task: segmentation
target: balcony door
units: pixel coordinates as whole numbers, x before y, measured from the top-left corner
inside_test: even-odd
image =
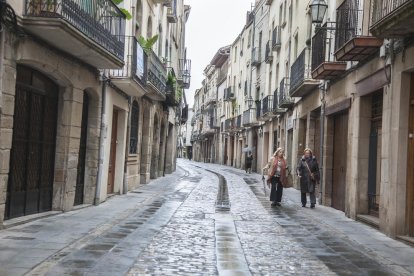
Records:
[[[409,125],[408,129],[409,133],[408,147],[407,162],[407,224],[408,232],[410,236],[414,236],[414,73],[411,76],[411,83],[410,87],[411,87],[410,97],[409,120]]]

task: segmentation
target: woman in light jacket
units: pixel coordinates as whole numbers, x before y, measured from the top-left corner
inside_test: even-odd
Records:
[[[271,188],[270,201],[272,202],[271,206],[281,206],[281,201],[283,193],[283,188],[287,182],[287,163],[284,157],[284,151],[282,148],[278,148],[269,162],[267,166],[268,168],[268,177],[267,181],[269,186],[271,183]]]
[[[302,207],[306,207],[307,199],[307,193],[310,193],[311,208],[315,208],[316,203],[315,188],[316,185],[319,181],[319,170],[317,161],[311,149],[308,148],[304,150],[304,155],[299,161],[297,168],[297,173],[300,180],[301,193],[301,197]]]

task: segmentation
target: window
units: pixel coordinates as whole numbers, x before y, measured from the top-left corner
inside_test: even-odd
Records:
[[[234,62],[238,61],[237,60],[237,55],[238,49],[236,45],[234,53]]]
[[[161,24],[160,24],[158,28],[158,32],[159,36],[158,41],[158,57],[161,57],[162,55],[162,50],[163,36],[163,32]]]
[[[132,105],[131,111],[131,115],[130,140],[129,153],[132,154],[137,154],[138,134],[139,114],[139,109],[138,104],[135,100]]]
[[[248,33],[248,41],[247,48],[250,48],[251,44],[251,36],[252,38],[251,28]]]
[[[294,51],[293,55],[294,53],[294,57],[295,59],[297,58],[298,50],[298,34],[296,34],[294,38]]]
[[[141,35],[142,17],[142,5],[140,0],[138,0],[136,4],[136,8],[135,25],[136,25],[135,34],[136,38],[139,38]]]
[[[150,16],[148,17],[147,26],[147,36],[146,38],[148,39],[152,37],[152,20]]]

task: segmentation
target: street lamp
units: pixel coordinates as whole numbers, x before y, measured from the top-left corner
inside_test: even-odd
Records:
[[[309,6],[311,10],[312,22],[312,23],[317,24],[321,24],[325,15],[328,6],[324,0],[313,0],[311,4]]]

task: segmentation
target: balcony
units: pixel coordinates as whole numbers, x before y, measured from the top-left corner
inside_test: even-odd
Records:
[[[110,77],[113,83],[119,88],[131,96],[142,97],[145,93],[144,87],[146,83],[147,67],[147,57],[141,46],[139,44],[135,37],[125,37],[125,56],[124,67],[120,69],[112,69],[106,70],[106,74]]]
[[[259,118],[258,119],[258,120],[263,121],[265,121],[273,117],[274,98],[273,95],[268,95],[263,98],[261,102],[261,113]]]
[[[124,63],[124,49],[125,17],[118,7],[109,0],[93,1],[87,3],[81,0],[25,0],[25,10],[23,20],[23,27],[30,33],[40,38],[53,46],[98,69],[118,69],[122,67]]]
[[[335,40],[335,56],[337,61],[360,61],[365,59],[377,51],[379,47],[381,47],[383,43],[383,39],[370,36],[363,36],[362,33],[363,11],[356,8],[355,0],[346,0],[337,8],[337,16],[336,20],[337,24]]]
[[[266,0],[266,4],[265,2],[266,5],[271,5],[273,2],[273,0]]]
[[[167,21],[170,23],[176,23],[178,22],[177,11],[177,1],[175,0],[171,1],[167,1],[170,3],[167,3],[163,4],[168,6],[167,11]]]
[[[230,101],[234,99],[235,99],[234,93],[232,93],[232,87],[230,86],[224,89],[224,101]]]
[[[210,105],[211,104],[215,104],[217,101],[217,99],[215,95],[210,95],[205,98],[204,106],[206,106],[206,107]]]
[[[245,127],[254,126],[258,124],[259,123],[257,120],[257,115],[256,108],[249,108],[249,109],[243,112],[243,126]]]
[[[148,57],[147,83],[150,88],[148,94],[145,94],[151,99],[157,101],[164,101],[166,98],[166,88],[167,74],[166,69],[164,65],[152,50],[151,53]]]
[[[185,105],[181,110],[181,115],[180,122],[181,124],[185,124],[187,122],[188,118],[188,105]]]
[[[178,106],[180,101],[176,92],[177,86],[173,81],[171,81],[169,77],[168,78],[166,82],[165,95],[166,93],[166,102],[167,106]],[[168,76],[172,75],[171,76],[174,80],[175,76],[175,73],[173,69],[174,68],[168,68]]]
[[[228,132],[233,132],[235,129],[234,119],[232,118],[228,119],[226,119],[225,122],[224,127],[225,125],[225,132],[230,133]]]
[[[265,57],[265,61],[268,65],[269,64],[273,61],[273,55],[271,47],[271,41],[268,41],[266,45]]]
[[[184,89],[188,89],[190,87],[191,79],[191,60],[187,59],[180,59],[179,62],[179,69],[177,79],[177,83],[181,85]]]
[[[272,32],[272,47],[273,51],[276,51],[280,49],[281,47],[281,28],[280,26],[276,26]]]
[[[242,115],[238,115],[234,120],[235,120],[235,126],[236,130],[238,130],[242,129]]]
[[[290,97],[303,97],[317,86],[318,86],[320,81],[312,79],[311,73],[310,50],[309,48],[305,48],[298,57],[291,67],[290,82]],[[280,90],[284,89],[286,87],[280,87]]]
[[[372,17],[370,31],[374,36],[381,38],[401,38],[414,35],[414,1],[410,0],[377,0],[372,2]]]
[[[261,65],[262,60],[262,56],[261,49],[259,47],[255,47],[253,50],[252,56],[251,59],[252,66],[257,66],[257,67]]]
[[[346,70],[346,62],[339,62],[335,61],[334,55],[334,43],[335,31],[330,30],[335,30],[336,26],[335,22],[328,22],[323,25],[323,28],[319,29],[315,34],[312,39],[312,79],[331,80],[336,78],[343,74]],[[330,29],[329,32],[326,28]]]
[[[218,85],[222,83],[227,79],[228,69],[228,64],[227,62],[223,64],[219,71],[217,79],[217,83]]]
[[[294,104],[294,100],[288,95],[289,87],[289,78],[283,78],[280,83],[279,89],[278,100],[278,107],[281,108],[291,108]]]

